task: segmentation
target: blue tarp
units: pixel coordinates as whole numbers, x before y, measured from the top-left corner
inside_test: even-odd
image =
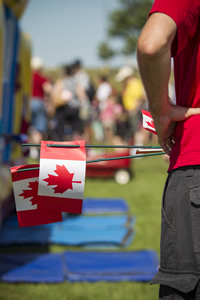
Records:
[[[65,257],[68,273],[68,280],[71,281],[106,281],[126,281],[130,280],[139,281],[147,281],[151,280],[156,273],[158,268],[158,259],[157,255],[154,251],[150,250],[142,250],[144,251],[130,252],[75,252],[69,251],[65,253]]]
[[[82,211],[83,214],[89,213],[93,214],[112,213],[127,213],[129,209],[127,202],[123,199],[121,198],[85,198],[83,202],[83,206]]]
[[[53,228],[66,229],[71,229],[75,230],[80,228],[84,229],[85,228],[102,228],[100,229],[111,227],[117,228],[118,227],[133,227],[133,226],[135,222],[135,216],[122,215],[100,216],[88,216],[78,215],[70,216],[66,214],[63,214],[63,221],[61,222],[48,224],[40,226],[40,228],[49,228],[52,230]],[[3,228],[4,230],[8,229],[9,231],[12,227],[12,229],[15,230],[15,227],[19,227],[17,218],[16,214],[14,214],[9,217],[3,224]],[[34,230],[35,227],[30,227]]]
[[[11,282],[27,282],[40,283],[44,282],[48,283],[59,282],[63,282],[65,278],[64,273],[64,265],[61,254],[23,254],[0,254],[0,277],[2,281]]]
[[[107,228],[114,227],[112,228],[123,227],[133,227],[133,226],[135,222],[135,217],[131,216],[123,215],[112,215],[110,216],[81,216],[71,217],[66,219],[62,222],[57,223],[56,227],[57,226],[68,229],[68,228],[72,229],[87,228]]]
[[[9,218],[3,225],[0,234],[0,245],[29,244],[58,244],[89,247],[108,247],[127,246],[132,242],[134,235],[133,229],[134,221],[134,217],[122,216],[84,216],[79,216],[71,218],[66,218],[64,221],[56,223],[38,226],[19,228],[16,215]]]
[[[47,282],[60,282],[65,280],[73,282],[78,281],[87,281],[91,282],[100,281],[150,281],[156,273],[159,264],[156,252],[152,250],[141,250],[143,251],[121,252],[79,252],[67,251],[63,253],[57,254],[0,254],[0,280],[8,282],[32,282],[36,283]]]

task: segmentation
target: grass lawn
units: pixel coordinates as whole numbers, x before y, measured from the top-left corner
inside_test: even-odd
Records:
[[[160,213],[162,192],[167,173],[167,163],[159,156],[133,160],[133,168],[134,176],[131,182],[124,186],[120,186],[112,179],[107,180],[97,179],[87,179],[85,189],[84,197],[121,197],[126,199],[130,208],[130,213],[136,215],[136,223],[135,227],[136,233],[135,237],[131,245],[125,249],[118,249],[124,251],[146,249],[153,249],[159,253],[160,223]],[[145,283],[124,282],[116,283],[99,282],[99,283],[65,283],[59,284],[12,284],[0,283],[0,300],[33,300],[37,299],[52,300],[56,299],[63,300],[98,300],[102,299],[123,300],[154,300],[158,299],[158,286],[151,286]],[[1,247],[0,252],[17,251],[42,251],[42,247],[24,247],[8,248]],[[50,246],[48,251],[55,252],[59,252],[72,248],[61,246]]]

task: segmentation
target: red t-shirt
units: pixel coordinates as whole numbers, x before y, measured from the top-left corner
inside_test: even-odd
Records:
[[[171,53],[174,58],[174,72],[175,78],[176,100],[177,105],[189,107],[200,107],[200,0],[155,0],[150,13],[160,12],[166,14],[174,20],[177,26],[177,33],[172,45]],[[179,167],[191,165],[200,165],[200,115],[196,115],[191,117],[184,121],[178,123],[175,132],[175,144],[171,153],[169,171]]]
[[[37,72],[33,72],[32,80],[33,80],[32,97],[40,98],[42,101],[44,97],[43,84],[48,81],[47,79],[43,77]]]

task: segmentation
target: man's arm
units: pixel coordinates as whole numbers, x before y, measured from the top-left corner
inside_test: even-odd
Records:
[[[160,144],[165,152],[170,155],[170,150],[173,146],[173,132],[177,122],[185,119],[192,115],[200,113],[200,109],[197,109],[175,106],[171,104],[168,97],[168,86],[171,69],[171,47],[177,31],[176,24],[169,16],[161,13],[155,13],[151,15],[143,29],[138,41],[137,48],[137,54],[139,69],[148,99],[150,111],[153,117]]]

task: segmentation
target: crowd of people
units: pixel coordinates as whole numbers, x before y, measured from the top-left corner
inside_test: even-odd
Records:
[[[91,78],[84,68],[80,60],[77,60],[68,65],[63,66],[61,76],[53,82],[43,75],[43,63],[42,59],[38,57],[34,57],[31,62],[33,73],[33,89],[31,102],[32,122],[30,129],[30,142],[37,144],[43,139],[58,141],[85,139],[87,143],[104,143],[116,145],[136,144],[141,145],[149,138],[149,134],[142,127],[142,119],[141,108],[147,109],[147,102],[141,81],[136,70],[130,66],[125,66],[119,69],[114,78],[115,82],[119,85],[119,89],[114,88],[108,76],[100,74],[97,83],[92,82]],[[31,148],[30,155],[34,158],[38,157],[38,152],[36,148]]]

